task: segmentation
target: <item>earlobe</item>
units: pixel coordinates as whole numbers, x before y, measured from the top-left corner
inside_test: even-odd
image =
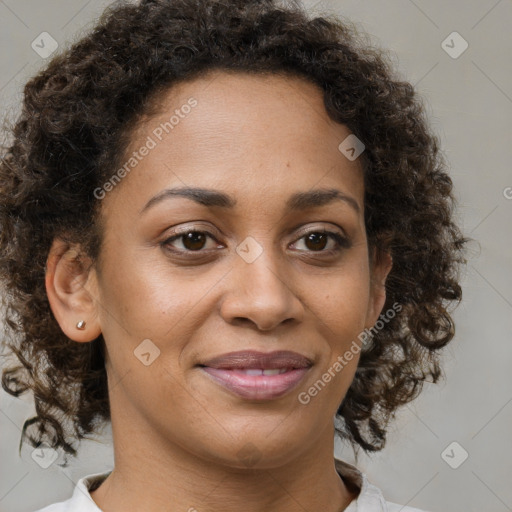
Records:
[[[51,309],[64,334],[71,339],[78,342],[88,342],[97,338],[102,332],[97,318],[96,285],[95,273],[90,263],[90,259],[83,256],[78,247],[72,246],[60,239],[54,239],[47,260],[45,280],[46,290]]]

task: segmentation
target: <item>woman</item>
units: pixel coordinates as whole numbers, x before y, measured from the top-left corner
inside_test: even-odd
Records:
[[[146,0],[137,5],[117,5],[106,12],[93,31],[57,58],[25,86],[24,108],[1,166],[0,273],[6,293],[9,345],[20,364],[3,370],[3,388],[14,395],[33,391],[37,415],[25,423],[22,437],[46,452],[76,455],[76,442],[95,433],[100,423],[111,420],[116,468],[111,472],[82,478],[69,501],[48,506],[44,511],[229,511],[233,510],[412,511],[392,504],[355,467],[333,458],[334,433],[367,452],[383,449],[388,425],[398,407],[416,398],[425,380],[436,382],[441,374],[437,352],[455,336],[448,305],[462,299],[458,276],[465,240],[453,220],[452,185],[420,101],[410,84],[396,78],[382,53],[365,46],[354,30],[335,18],[311,18],[298,6],[283,6],[273,0]]]

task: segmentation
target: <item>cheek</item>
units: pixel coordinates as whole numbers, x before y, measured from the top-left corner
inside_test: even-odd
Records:
[[[110,365],[118,379],[128,371],[141,371],[144,367],[135,356],[140,352],[145,353],[142,343],[146,343],[150,352],[159,353],[152,371],[165,359],[165,367],[173,373],[180,372],[180,357],[198,327],[204,323],[214,307],[208,293],[222,277],[222,272],[213,271],[205,272],[200,276],[175,271],[165,262],[157,262],[141,257],[122,257],[117,259],[105,258],[100,285],[101,301],[100,311],[102,331],[107,345]]]
[[[323,280],[321,287],[321,294],[316,291],[310,293],[310,297],[314,298],[316,314],[331,332],[327,339],[333,340],[344,341],[364,330],[370,295],[369,272],[366,255],[362,250],[360,254],[355,255],[335,273]]]
[[[138,257],[123,256],[116,258],[106,257],[102,274],[101,293],[101,304],[105,314],[103,320],[106,326],[112,323],[120,323],[130,337],[160,337],[164,330],[168,332],[173,326],[198,300],[198,294],[205,289],[199,286],[198,282],[178,277],[169,272],[169,266],[164,263],[151,261],[143,255]]]
[[[354,253],[351,258],[347,259],[342,269],[325,281],[321,294],[316,294],[315,310],[319,320],[317,325],[328,345],[318,371],[311,386],[305,390],[304,401],[310,400],[314,407],[318,407],[318,414],[322,414],[323,407],[328,411],[335,411],[343,399],[353,379],[360,358],[361,336],[364,331],[370,295],[369,273],[368,260],[366,251],[361,250]]]

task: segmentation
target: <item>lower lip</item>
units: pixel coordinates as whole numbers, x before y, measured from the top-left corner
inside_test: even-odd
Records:
[[[267,400],[279,398],[295,388],[305,376],[309,368],[294,369],[281,374],[267,376],[263,375],[252,376],[236,370],[231,370],[206,367],[201,367],[202,370],[210,376],[218,383],[224,387],[242,398],[254,400]]]

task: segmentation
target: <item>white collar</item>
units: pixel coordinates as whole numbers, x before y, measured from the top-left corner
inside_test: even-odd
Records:
[[[387,504],[379,488],[368,482],[366,474],[361,472],[355,466],[338,459],[334,460],[336,470],[345,482],[348,482],[360,489],[358,495],[343,512],[388,512]]]
[[[380,489],[368,482],[366,475],[360,471],[354,466],[338,459],[334,459],[336,470],[343,480],[356,487],[359,491],[357,496],[349,505],[344,512],[391,512],[400,510],[402,512],[422,512],[422,511],[405,506],[404,507],[385,501]],[[102,512],[91,497],[89,490],[93,484],[103,481],[111,473],[109,472],[91,474],[83,477],[76,484],[72,497],[67,501],[55,504],[40,510],[37,512]]]

